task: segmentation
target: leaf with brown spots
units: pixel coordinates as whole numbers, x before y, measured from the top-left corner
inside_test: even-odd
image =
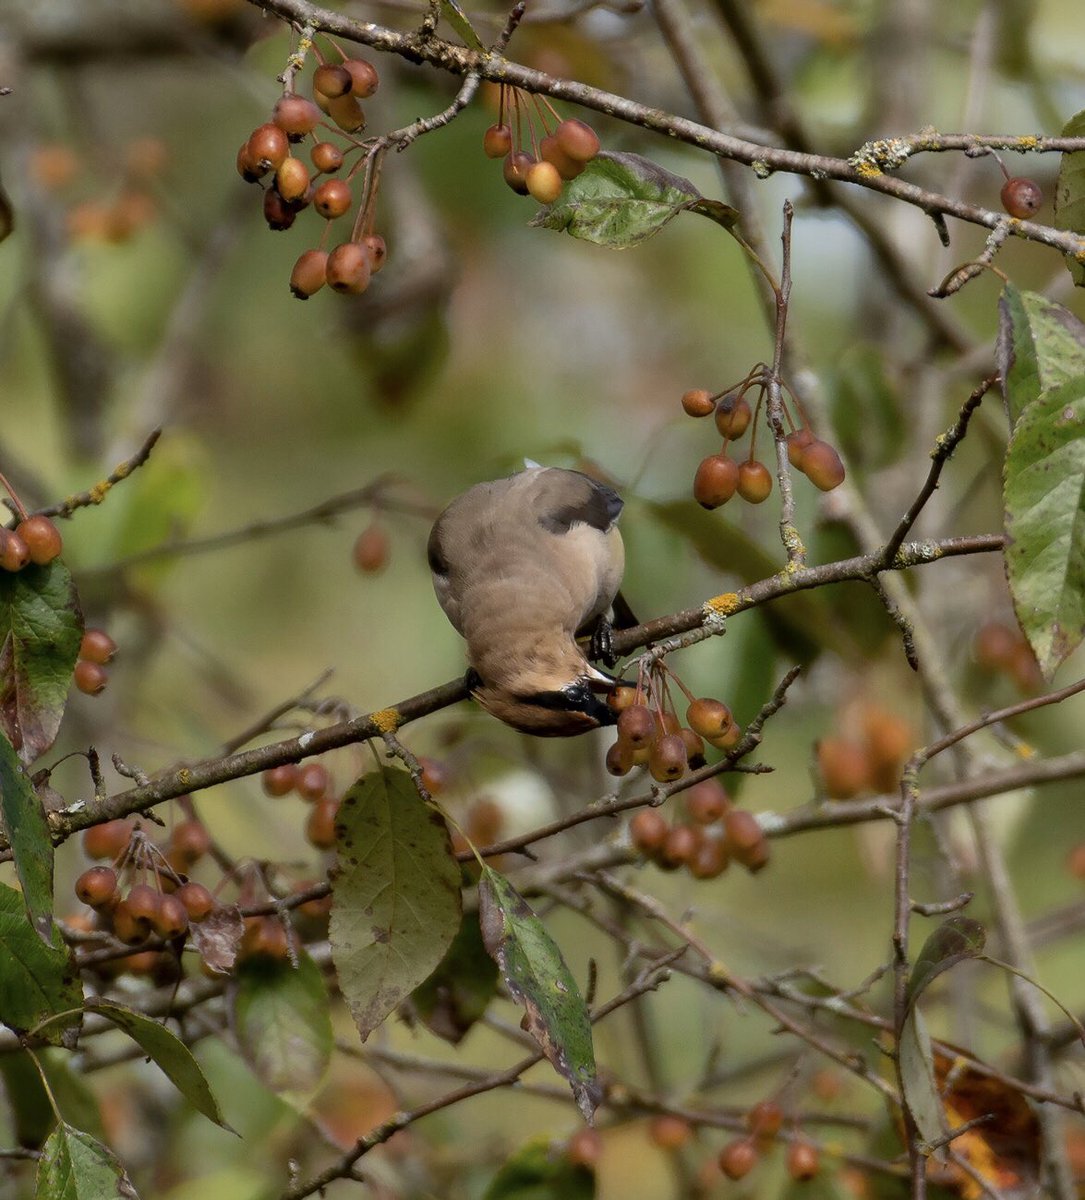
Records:
[[[1042,295],[1006,284],[999,302],[999,332],[996,348],[996,360],[1011,428],[1027,407],[1045,391],[1080,377],[1085,370],[1085,324],[1063,305]]]
[[[337,830],[338,869],[333,884],[333,904],[330,926],[331,945],[340,986],[363,1040],[437,967],[459,929],[461,912],[460,869],[452,855],[447,829],[441,816],[421,800],[407,772],[383,768],[360,778],[342,799]]]
[[[591,1026],[587,1007],[559,949],[535,913],[505,877],[485,866],[479,884],[479,914],[484,944],[497,963],[510,994],[525,1008],[525,1027],[556,1070],[568,1080],[581,1113],[589,1124],[602,1095],[596,1074]]]

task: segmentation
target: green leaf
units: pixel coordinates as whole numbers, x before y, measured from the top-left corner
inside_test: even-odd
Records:
[[[31,922],[44,942],[50,943],[52,926],[53,870],[54,850],[49,827],[41,801],[31,784],[7,738],[0,734],[0,821],[11,847],[24,900]]]
[[[975,958],[983,952],[986,939],[985,929],[977,920],[961,915],[954,915],[943,922],[928,936],[912,968],[908,984],[908,1004],[914,1004],[923,990],[939,975],[961,961]]]
[[[561,1148],[553,1146],[543,1138],[528,1143],[501,1167],[485,1192],[483,1200],[592,1200],[596,1193],[594,1172],[585,1167],[570,1163]]]
[[[638,155],[603,151],[591,160],[580,175],[566,184],[558,200],[538,213],[530,222],[531,226],[569,233],[573,237],[616,249],[630,248],[655,235],[680,212],[703,202],[700,193],[690,181],[674,174]]]
[[[509,992],[525,1009],[526,1027],[552,1065],[569,1081],[578,1107],[589,1124],[602,1094],[597,1080],[591,1026],[587,1007],[558,947],[534,912],[506,878],[484,865],[479,885],[479,917],[484,945],[498,965]]]
[[[996,362],[1002,381],[1003,394],[1012,428],[1026,407],[1040,396],[1041,392],[1085,375],[1085,325],[1065,307],[1034,292],[1021,291],[1007,284],[999,301],[999,333],[996,348]]]
[[[276,1092],[310,1093],[320,1084],[329,1062],[333,1045],[329,997],[321,971],[309,956],[301,952],[296,969],[289,961],[254,958],[239,964],[231,991],[231,1023],[243,1056],[264,1084]]]
[[[47,1140],[38,1164],[35,1200],[138,1200],[136,1192],[122,1164],[110,1150],[88,1134],[61,1122]]]
[[[461,912],[460,869],[452,855],[447,829],[441,816],[422,801],[406,771],[382,769],[362,777],[346,794],[340,808],[337,844],[340,864],[334,881],[330,936],[339,983],[363,1040],[437,967],[459,928]]]
[[[441,13],[463,40],[468,47],[477,51],[484,51],[485,47],[475,31],[466,15],[456,0],[440,0]]]
[[[1017,617],[1045,676],[1049,681],[1062,661],[1077,647],[1085,633],[1085,373],[1067,383],[1048,389],[1021,414],[1012,434],[1005,464],[1004,489],[1007,575]]]
[[[83,993],[68,950],[56,928],[52,930],[50,943],[45,944],[28,921],[22,895],[16,890],[0,883],[0,1022],[19,1032],[24,1032],[53,1016],[74,1010],[82,1011]],[[41,1036],[51,1042],[68,1044],[74,1039],[74,1030],[54,1022],[42,1031]]]
[[[918,1008],[912,1007],[902,1026],[898,1047],[900,1073],[905,1100],[920,1136],[929,1145],[938,1142],[948,1131],[945,1120],[944,1109],[936,1083],[932,1048],[924,1020]]]
[[[105,1017],[130,1036],[158,1066],[181,1093],[196,1109],[217,1125],[232,1132],[230,1125],[224,1119],[218,1104],[202,1071],[188,1047],[170,1031],[158,1022],[115,1002],[95,997],[87,1002],[87,1010]]]
[[[1062,154],[1054,197],[1055,223],[1056,228],[1085,235],[1085,151]],[[1070,118],[1063,128],[1061,137],[1079,137],[1085,135],[1085,109]],[[1067,255],[1066,263],[1075,285],[1079,287],[1085,286],[1085,263]]]
[[[83,630],[83,618],[69,571],[59,559],[43,567],[31,565],[16,573],[0,572],[0,728],[24,764],[30,764],[53,743],[62,717]]]
[[[456,936],[433,974],[412,993],[411,1003],[416,1014],[434,1034],[454,1044],[458,1044],[475,1022],[483,1016],[497,989],[498,969],[485,948],[477,915],[465,912]]]

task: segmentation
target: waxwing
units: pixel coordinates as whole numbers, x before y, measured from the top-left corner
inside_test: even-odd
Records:
[[[596,693],[613,689],[619,681],[591,666],[575,639],[578,633],[591,632],[606,615],[621,583],[625,551],[616,523],[624,503],[613,489],[577,471],[533,466],[511,477],[477,484],[451,502],[435,522],[428,543],[428,557],[438,601],[454,627],[466,640],[469,665],[468,684],[479,703],[499,719],[520,730],[542,736],[567,736],[615,722],[615,715]]]

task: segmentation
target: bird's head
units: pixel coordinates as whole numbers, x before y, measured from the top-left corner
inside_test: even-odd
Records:
[[[571,736],[616,723],[617,715],[592,689],[592,681],[583,675],[556,689],[518,693],[477,680],[472,689],[475,699],[490,713],[505,723],[521,731],[538,736]]]

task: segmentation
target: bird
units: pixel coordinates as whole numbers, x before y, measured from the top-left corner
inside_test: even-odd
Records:
[[[569,736],[616,722],[616,715],[597,693],[613,691],[622,681],[592,666],[576,640],[578,632],[592,632],[594,647],[606,649],[610,627],[606,615],[620,587],[626,555],[617,523],[624,502],[613,488],[579,471],[534,465],[509,477],[476,484],[450,502],[437,519],[428,539],[427,553],[438,603],[467,644],[467,687],[483,708],[513,728],[539,736]]]

